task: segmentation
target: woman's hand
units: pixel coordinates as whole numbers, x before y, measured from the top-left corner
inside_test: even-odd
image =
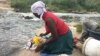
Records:
[[[41,37],[47,35],[45,33],[41,33],[40,35]]]
[[[40,43],[42,43],[42,44],[46,42],[47,39],[41,37],[40,39]]]
[[[41,33],[40,35],[41,37],[44,36],[48,35],[50,32],[44,32],[46,33]]]
[[[42,43],[43,44],[39,44],[35,50],[35,52],[38,52],[43,48],[44,44]]]
[[[35,52],[39,52],[43,47],[46,41],[46,39],[42,38],[40,38],[40,43],[35,50]]]

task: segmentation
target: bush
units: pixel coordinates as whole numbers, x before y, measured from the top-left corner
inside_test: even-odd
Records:
[[[82,31],[82,25],[80,24],[79,24],[75,25],[75,26],[77,30],[75,30],[79,33],[83,32]]]
[[[32,4],[33,3],[37,0],[11,0],[11,7],[15,8],[15,10],[18,10],[24,12],[29,12],[30,10],[30,8]]]

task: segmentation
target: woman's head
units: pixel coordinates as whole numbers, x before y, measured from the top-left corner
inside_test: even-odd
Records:
[[[40,18],[41,14],[45,12],[46,11],[45,6],[45,5],[42,1],[38,1],[36,2],[31,6],[31,10],[34,15],[39,18]]]

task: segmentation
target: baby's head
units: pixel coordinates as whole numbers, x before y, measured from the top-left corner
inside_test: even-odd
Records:
[[[45,43],[46,41],[46,39],[39,36],[34,36],[31,41],[33,44],[39,45],[41,43]]]
[[[40,44],[40,38],[42,37],[37,36],[33,36],[35,37],[32,37],[31,41],[32,43],[37,45]]]

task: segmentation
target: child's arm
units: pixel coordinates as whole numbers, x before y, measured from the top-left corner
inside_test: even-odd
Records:
[[[32,39],[30,40],[31,44],[29,47],[30,49],[34,43],[33,43]]]
[[[31,44],[29,48],[31,48],[33,44],[31,41]]]

